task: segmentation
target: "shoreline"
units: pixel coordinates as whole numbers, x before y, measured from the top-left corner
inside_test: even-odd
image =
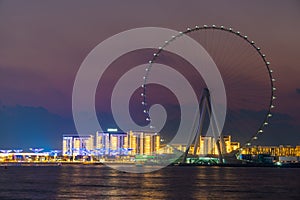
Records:
[[[77,166],[94,166],[115,165],[123,165],[142,166],[156,166],[155,164],[151,165],[152,164],[144,164],[124,162],[109,162],[105,163],[101,162],[0,162],[0,167],[21,166],[72,166],[76,165]],[[183,167],[198,167],[196,166],[203,167],[252,167],[283,168],[300,168],[300,163],[282,163],[279,165],[272,163],[242,163],[236,164],[232,163],[216,164],[200,164],[178,163],[174,163],[169,165],[170,166]]]
[[[280,165],[275,164],[271,163],[254,163],[236,164],[232,163],[220,164],[186,164],[183,163],[179,164],[174,164],[174,166],[199,166],[216,167],[247,167],[251,168],[255,167],[270,168],[300,168],[300,163],[283,163]]]

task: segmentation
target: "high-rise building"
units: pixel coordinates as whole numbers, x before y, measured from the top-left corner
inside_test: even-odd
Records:
[[[152,155],[156,153],[159,150],[160,146],[160,135],[157,133],[151,132],[133,131],[129,131],[127,134],[127,138],[125,139],[124,148],[128,148],[132,150],[128,153],[131,155]]]
[[[200,147],[197,152],[201,155],[217,154],[218,152],[218,151],[215,138],[213,137],[204,136],[200,136],[200,144],[199,148]]]
[[[204,156],[209,155],[217,155],[219,154],[215,138],[210,136],[200,136],[199,141],[196,152],[196,155]],[[223,153],[229,153],[234,150],[238,149],[240,147],[240,143],[238,142],[232,142],[231,140],[231,136],[223,136],[223,140],[225,145]],[[185,152],[187,148],[186,145],[180,144],[174,144],[171,146],[167,146],[163,148],[162,153],[168,153],[166,154],[174,153],[174,148],[179,151],[184,152]],[[193,143],[189,148],[189,154],[194,154],[194,149],[195,147]]]
[[[97,131],[96,134],[96,150],[100,151],[102,155],[103,154],[108,154],[109,152],[110,143],[109,138],[109,133],[107,132],[101,132]]]
[[[219,154],[217,145],[216,140],[214,137],[204,136],[200,136],[200,153],[198,149],[198,151],[200,154],[201,155],[206,155],[210,154],[217,155]],[[223,136],[224,145],[225,145],[224,147],[220,146],[221,149],[223,153],[229,153],[234,150],[238,149],[240,147],[240,143],[238,142],[232,142],[230,134],[225,136]],[[222,145],[221,143],[220,145]]]
[[[94,149],[94,137],[93,135],[85,136],[81,136],[74,134],[64,134],[63,137],[63,150],[62,154],[65,156],[69,156],[84,155],[90,153],[88,152]]]
[[[96,134],[96,149],[100,154],[105,155],[120,155],[124,154],[124,143],[125,139],[127,136],[127,134],[123,132],[119,132],[116,130],[112,131],[108,131],[104,132],[97,131]]]

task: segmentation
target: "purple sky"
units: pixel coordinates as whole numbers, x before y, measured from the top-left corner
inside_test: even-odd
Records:
[[[19,126],[18,121],[13,121],[17,118],[9,118],[13,109],[16,116],[19,112],[16,105],[20,105],[19,109],[42,107],[48,115],[61,117],[68,120],[72,117],[71,102],[72,88],[76,73],[85,57],[98,43],[115,34],[128,29],[148,26],[163,27],[178,30],[184,30],[190,26],[212,24],[230,26],[245,33],[258,44],[269,59],[275,72],[278,99],[275,112],[280,113],[279,117],[274,121],[274,125],[291,132],[287,133],[277,134],[277,140],[286,143],[300,143],[299,139],[300,129],[300,79],[299,54],[300,38],[300,2],[296,0],[274,0],[266,1],[254,0],[245,2],[237,0],[221,1],[180,1],[176,0],[158,1],[101,1],[35,1],[31,0],[25,1],[1,0],[0,6],[0,105],[11,108],[1,111],[7,123]],[[0,138],[18,131],[2,124],[0,128]],[[65,132],[74,131],[69,127],[62,124],[57,129],[49,130],[49,134],[54,131]],[[265,140],[269,137],[272,133],[267,132]],[[26,127],[22,127],[25,132]]]

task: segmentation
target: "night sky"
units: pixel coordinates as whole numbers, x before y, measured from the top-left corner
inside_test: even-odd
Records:
[[[181,1],[177,0],[157,1],[77,1],[73,0],[57,1],[25,1],[4,0],[0,2],[0,149],[13,148],[43,147],[48,148],[61,148],[62,133],[76,133],[72,117],[72,89],[76,74],[82,62],[89,52],[100,42],[113,35],[129,29],[141,27],[164,27],[180,31],[196,25],[211,24],[230,26],[236,30],[240,30],[256,41],[272,63],[272,68],[276,79],[277,97],[275,113],[270,126],[260,140],[260,143],[269,145],[288,144],[295,145],[300,144],[300,64],[299,60],[300,32],[300,4],[298,0],[241,1],[237,0],[221,1]],[[108,121],[107,127],[111,126]]]

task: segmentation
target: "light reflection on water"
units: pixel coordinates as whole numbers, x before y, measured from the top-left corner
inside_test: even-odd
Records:
[[[9,167],[8,169],[0,168],[0,199],[225,199],[256,199],[260,198],[267,199],[299,199],[300,195],[299,189],[300,185],[299,174],[300,176],[300,169],[257,168],[230,168],[208,167],[169,167],[152,173],[140,174],[134,174],[117,171],[104,166],[92,166],[72,165],[74,166],[22,167]]]

